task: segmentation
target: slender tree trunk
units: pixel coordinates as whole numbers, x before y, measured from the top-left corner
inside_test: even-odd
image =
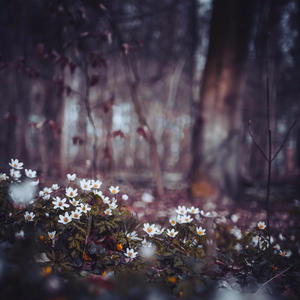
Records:
[[[217,198],[224,195],[236,198],[239,188],[239,147],[241,132],[241,103],[241,92],[243,85],[243,69],[246,62],[252,22],[256,1],[248,1],[232,0],[226,1],[214,0],[210,32],[210,42],[200,95],[200,103],[198,107],[198,112],[193,131],[193,148],[194,154],[191,172],[191,193],[194,198],[203,197]]]

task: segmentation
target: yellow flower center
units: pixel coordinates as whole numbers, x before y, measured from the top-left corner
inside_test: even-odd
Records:
[[[83,205],[82,210],[85,211],[86,209],[85,205],[84,207]]]
[[[29,222],[32,218],[29,214],[27,217],[27,220],[29,220]]]
[[[97,188],[99,186],[96,184],[94,184],[94,188]]]
[[[61,206],[62,206],[62,202],[59,202],[58,205]]]
[[[76,213],[74,213],[74,217],[77,218],[78,218],[78,214]]]
[[[198,235],[202,235],[203,233],[203,231],[199,230],[198,233]]]
[[[70,196],[73,196],[73,192],[70,192]]]
[[[66,217],[65,216],[63,220],[65,221],[63,222],[68,222],[68,218]]]
[[[259,228],[262,229],[263,229],[263,225],[259,225]]]
[[[53,234],[51,234],[53,233],[49,234],[50,239],[54,238],[53,237]]]
[[[132,256],[132,252],[128,252],[128,256]]]
[[[150,226],[147,230],[148,233],[151,233],[152,232],[152,228]]]
[[[115,188],[114,190],[113,188],[112,193],[115,194],[116,192]]]
[[[172,219],[171,224],[175,224],[175,221],[173,220]]]
[[[171,231],[170,236],[174,236],[174,233],[172,232]]]
[[[16,162],[13,166],[16,168],[17,166]]]

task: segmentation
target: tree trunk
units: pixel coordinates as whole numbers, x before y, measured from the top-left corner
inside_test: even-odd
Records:
[[[226,1],[214,0],[210,32],[210,41],[200,95],[200,102],[193,130],[193,160],[191,172],[191,194],[193,198],[205,197],[218,198],[223,195],[233,198],[237,196],[239,188],[239,147],[241,132],[241,116],[242,110],[241,91],[243,84],[243,69],[246,62],[252,22],[255,10],[256,1],[250,1],[230,0]]]

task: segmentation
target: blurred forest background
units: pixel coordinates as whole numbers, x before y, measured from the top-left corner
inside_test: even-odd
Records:
[[[286,143],[272,164],[272,182],[298,185],[299,181],[300,157],[300,122],[295,123],[300,114],[300,0],[159,0],[121,0],[58,0],[40,1],[0,0],[0,169],[6,171],[9,158],[19,158],[30,168],[38,170],[43,180],[65,178],[66,172],[75,172],[82,176],[107,178],[141,187],[155,186],[158,194],[162,196],[165,189],[190,187],[191,194],[196,197],[237,197],[244,186],[264,186],[266,181],[267,164],[250,135],[249,129],[264,152],[268,153],[268,134],[266,100],[266,82],[269,81],[270,127],[272,134],[272,153],[276,152],[294,123]]]

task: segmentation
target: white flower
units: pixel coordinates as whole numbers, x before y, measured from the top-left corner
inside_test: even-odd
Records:
[[[104,198],[103,192],[102,191],[94,190],[93,191],[94,195],[96,195],[100,197],[100,198]]]
[[[188,212],[192,214],[198,214],[199,212],[199,208],[196,208],[193,206],[189,208],[188,207],[187,212]]]
[[[257,236],[253,236],[251,241],[251,245],[255,247],[258,245],[259,240],[259,236],[255,235]]]
[[[191,223],[193,220],[190,215],[178,215],[177,218],[178,223],[181,224],[187,223]]]
[[[240,252],[242,249],[242,247],[240,243],[238,243],[234,246],[234,250],[238,252]]]
[[[210,212],[206,212],[206,213],[202,210],[201,209],[200,213],[202,216],[210,218],[211,217],[216,217],[217,215],[218,214],[214,211]]]
[[[53,206],[54,204],[54,209],[61,208],[59,209],[64,210],[64,208],[68,208],[69,206],[70,205],[64,202],[66,202],[66,198],[61,199],[60,197],[56,197],[55,199],[54,197],[54,201],[52,201]]]
[[[176,213],[179,215],[186,215],[187,214],[187,210],[185,206],[178,206],[177,210],[176,208]]]
[[[75,181],[76,177],[76,176],[75,172],[74,174],[67,174],[67,179],[70,181]]]
[[[25,231],[21,230],[20,231],[15,233],[15,238],[19,239],[23,239],[24,237],[24,232]]]
[[[9,164],[12,168],[20,170],[23,169],[23,162],[19,162],[19,160],[17,159],[11,159],[11,162]]]
[[[74,219],[80,219],[81,215],[82,215],[81,211],[77,210],[73,211],[72,210],[71,217]]]
[[[206,229],[204,229],[200,226],[201,227],[197,227],[196,230],[196,231],[199,236],[203,236],[206,235]]]
[[[175,226],[177,222],[176,223],[176,218],[171,218],[170,217],[169,222],[172,226]]]
[[[59,219],[58,222],[63,224],[67,224],[72,221],[72,217],[70,216],[68,212],[64,212],[66,213],[63,215],[59,215]]]
[[[126,236],[129,241],[132,240],[139,241],[142,239],[140,238],[139,238],[136,231],[132,231],[134,232],[128,233],[127,232]]]
[[[123,194],[122,196],[122,200],[127,201],[129,198],[127,194]]]
[[[92,187],[92,184],[90,180],[83,179],[81,180],[80,181],[80,186],[82,190],[86,191],[90,191]]]
[[[99,189],[101,187],[102,183],[100,180],[91,180],[91,184],[93,189]]]
[[[55,238],[56,232],[57,231],[52,231],[54,232],[48,232],[48,235],[51,240],[53,240]]]
[[[49,200],[50,198],[50,194],[44,194],[44,196],[42,198],[45,200]]]
[[[73,198],[77,196],[78,195],[77,190],[78,189],[73,189],[72,187],[68,187],[67,189],[66,187],[66,196],[71,197],[69,198]]]
[[[11,169],[10,170],[10,175],[14,180],[18,180],[21,176],[21,174],[19,170]]]
[[[123,254],[129,258],[134,259],[137,255],[138,253],[133,250],[135,249],[131,249],[127,248],[126,251],[126,252],[127,253]]]
[[[109,190],[112,194],[116,195],[115,194],[119,193],[120,189],[119,190],[119,186],[110,186]]]
[[[73,198],[74,199],[72,199],[69,201],[72,205],[76,207],[77,206],[79,205],[79,201]]]
[[[91,210],[91,208],[88,204],[84,203],[80,203],[80,208],[77,209],[84,213],[86,213]]]
[[[149,193],[146,192],[142,194],[141,200],[146,203],[151,203],[153,201],[154,197]]]
[[[231,217],[232,222],[235,223],[239,220],[239,217],[235,214],[234,213]]]
[[[35,178],[36,176],[36,171],[34,171],[30,169],[25,169],[25,175],[29,178]]]
[[[291,250],[281,250],[280,249],[279,254],[284,257],[288,257],[289,258],[292,254]]]
[[[47,187],[46,186],[43,190],[44,194],[51,194],[52,193],[52,189]]]
[[[143,229],[149,236],[152,236],[156,234],[157,232],[157,228],[155,224],[150,225],[149,223],[145,223]]]
[[[109,207],[108,209],[104,210],[104,214],[110,216],[112,215],[112,211]]]
[[[108,204],[108,206],[111,202],[109,198],[110,197],[103,197],[103,203]]]
[[[278,236],[281,241],[283,241],[287,238],[284,237],[282,233],[280,233],[279,236]]]
[[[33,220],[35,216],[36,215],[32,212],[29,213],[27,210],[24,215],[25,220],[28,221],[33,221]]]
[[[178,231],[176,231],[173,229],[169,230],[171,229],[167,229],[167,235],[171,237],[172,238],[174,238],[178,233]]]
[[[239,241],[242,237],[242,233],[241,230],[237,227],[235,225],[235,227],[230,230],[232,231],[230,231],[232,235],[234,235]]]
[[[57,184],[53,184],[52,187],[53,190],[58,190],[59,189],[59,185]]]
[[[109,204],[109,208],[112,210],[116,209],[116,208],[119,206],[115,204],[117,203],[113,202]]]
[[[9,177],[4,173],[0,173],[0,181],[4,181],[8,179]]]
[[[257,223],[258,228],[261,230],[265,229],[266,227],[266,226],[265,222],[260,221],[260,222]]]

